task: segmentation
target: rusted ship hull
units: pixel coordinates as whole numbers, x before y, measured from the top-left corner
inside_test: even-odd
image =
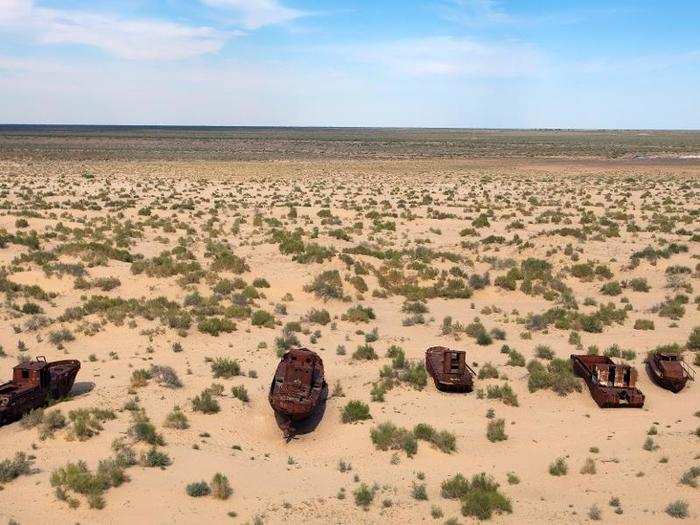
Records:
[[[571,355],[573,370],[575,375],[584,379],[595,402],[602,408],[619,408],[623,407],[640,408],[644,405],[645,397],[641,391],[634,386],[636,379],[636,370],[626,365],[616,365],[610,358],[598,356],[578,355]],[[601,372],[608,368],[613,377],[603,375]]]
[[[686,371],[680,361],[667,359],[668,356],[652,355],[646,361],[647,371],[654,382],[661,387],[676,393],[680,392],[685,387],[690,376]]]
[[[25,365],[18,365],[15,369],[15,374],[12,381],[0,385],[0,424],[11,422],[20,418],[28,412],[46,405],[51,400],[56,400],[67,396],[71,390],[81,366],[78,360],[63,360],[49,363],[39,361]]]
[[[327,386],[324,375],[323,363],[320,357],[313,351],[304,348],[291,350],[284,354],[277,368],[269,390],[269,401],[287,438],[294,434],[296,424],[307,420],[315,414],[317,408],[325,399],[327,392]]]
[[[473,388],[473,380],[474,372],[466,363],[465,352],[452,350],[445,347],[436,346],[438,347],[431,347],[426,350],[426,368],[433,380],[437,389],[441,391],[452,392],[471,392]]]

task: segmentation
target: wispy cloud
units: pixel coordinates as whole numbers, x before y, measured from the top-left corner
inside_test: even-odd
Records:
[[[445,37],[431,37],[427,38],[410,39],[345,48],[341,50],[357,61],[378,64],[396,73],[414,76],[441,76],[503,78],[537,75],[544,65],[544,59],[535,46],[520,42],[483,42],[465,38]]]
[[[504,26],[508,27],[546,25],[569,25],[581,23],[593,17],[619,14],[623,11],[617,7],[601,8],[592,8],[558,9],[525,14],[508,11],[506,3],[500,0],[442,0],[438,7],[443,19],[466,26]]]
[[[237,22],[241,24],[245,29],[253,30],[266,26],[286,23],[308,15],[309,13],[282,5],[278,0],[201,0],[205,5],[233,12]]]
[[[42,44],[80,44],[98,48],[119,58],[142,60],[165,60],[182,59],[218,51],[232,34],[220,31],[210,27],[198,27],[162,20],[120,17],[115,15],[74,10],[46,8],[37,5],[31,0],[0,0],[0,31],[9,31],[24,35]]]

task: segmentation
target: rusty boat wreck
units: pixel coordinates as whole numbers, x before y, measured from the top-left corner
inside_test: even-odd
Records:
[[[327,385],[324,375],[324,368],[322,360],[315,352],[305,348],[297,348],[288,351],[283,355],[277,367],[269,392],[269,402],[275,413],[279,424],[284,433],[285,438],[289,439],[298,433],[303,424],[317,415],[325,402],[327,395]]]
[[[71,390],[78,372],[81,366],[78,360],[64,360],[52,362],[47,362],[45,357],[39,355],[35,361],[31,361],[20,363],[14,367],[12,380],[0,385],[0,425],[21,418],[25,413],[45,405],[52,399],[56,400],[67,396]]]
[[[667,389],[675,393],[679,392],[685,387],[688,380],[694,380],[694,371],[683,360],[682,356],[675,353],[656,352],[652,352],[648,357],[645,362],[648,372],[653,381],[663,388]]]
[[[441,346],[436,346],[426,349],[426,369],[433,379],[437,389],[442,391],[461,392],[470,392],[473,387],[473,378],[476,374],[469,366],[466,362],[466,354],[464,351],[454,350]]]
[[[638,374],[636,369],[628,365],[618,364],[608,357],[593,355],[578,355],[572,354],[570,357],[575,375],[584,379],[594,400],[601,408],[624,407],[641,408],[644,404],[645,396],[636,386]]]

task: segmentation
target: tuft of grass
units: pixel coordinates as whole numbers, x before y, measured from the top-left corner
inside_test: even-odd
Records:
[[[562,476],[568,474],[568,466],[564,457],[558,457],[554,462],[550,464],[549,469],[549,473],[553,476]]]
[[[218,499],[225,500],[229,498],[233,492],[233,490],[230,486],[228,479],[224,474],[220,473],[216,473],[213,477],[211,483],[211,494],[214,498]]]
[[[0,461],[0,483],[8,483],[23,475],[29,475],[32,469],[33,459],[30,459],[24,452],[17,452],[13,458]]]
[[[369,407],[366,403],[358,400],[350,400],[342,410],[341,419],[343,423],[353,423],[359,421],[370,419],[372,418]]]
[[[212,414],[220,412],[220,406],[217,400],[212,397],[212,393],[206,388],[202,393],[192,399],[192,406],[193,410],[207,414]]]
[[[241,367],[237,360],[226,358],[216,358],[211,364],[212,373],[214,378],[223,378],[227,379],[236,376],[241,375]]]
[[[689,515],[689,506],[687,502],[683,500],[676,500],[676,501],[669,503],[665,509],[665,512],[670,516],[674,518],[681,519],[686,519]]]
[[[494,420],[490,420],[487,425],[487,430],[486,434],[489,441],[492,442],[504,441],[508,439],[508,437],[505,432],[505,419],[496,419]]]
[[[234,398],[238,399],[245,403],[249,403],[249,397],[246,387],[241,385],[231,387],[231,392]]]
[[[202,481],[196,482],[191,483],[186,486],[186,494],[191,497],[201,497],[209,495],[211,493],[211,489],[206,481]]]
[[[370,506],[374,499],[376,491],[373,487],[371,488],[364,483],[362,483],[353,493],[355,500],[355,505],[362,507],[366,510]]]
[[[398,427],[390,422],[385,422],[370,430],[370,436],[372,441],[376,448],[383,451],[390,450],[404,450],[408,457],[412,457],[417,451],[417,440],[413,433],[403,428]]]

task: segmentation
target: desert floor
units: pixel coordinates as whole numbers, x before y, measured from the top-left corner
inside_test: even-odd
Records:
[[[700,385],[691,381],[678,395],[657,387],[644,371],[646,352],[675,343],[689,365],[696,361],[700,274],[700,165],[691,162],[574,160],[319,160],[315,161],[71,160],[0,160],[0,247],[2,317],[0,371],[6,379],[21,356],[80,360],[82,366],[71,397],[30,418],[0,427],[0,462],[23,452],[31,459],[31,471],[0,485],[0,520],[24,523],[446,523],[474,523],[477,518],[462,515],[460,500],[441,497],[441,483],[456,474],[492,476],[513,509],[490,517],[494,523],[585,523],[598,507],[603,521],[613,523],[674,523],[665,508],[678,500],[689,503],[687,522],[700,522],[699,489],[679,480],[700,462]],[[299,343],[322,356],[330,392],[323,418],[314,430],[285,443],[266,397],[281,350]],[[566,376],[563,396],[549,388],[534,390],[526,364],[595,351],[636,367],[646,401],[643,409],[599,409],[583,383]],[[63,501],[50,481],[55,470],[82,459],[93,473],[101,460],[115,457],[114,440],[136,453],[136,464],[125,467],[126,482],[101,490],[103,509],[93,508],[85,495],[65,486]],[[477,374],[473,393],[442,393],[420,379],[425,350],[435,344],[464,350]],[[420,422],[454,435],[456,450],[444,452],[423,439],[411,458],[402,450],[378,450],[369,432],[387,420],[410,431]],[[233,491],[228,499],[188,496],[186,485],[211,478],[224,473]],[[367,403],[372,418],[343,424],[342,409],[353,399]],[[150,419],[163,444],[149,445],[133,428],[136,419]],[[208,388],[221,410],[215,414],[193,410],[192,400]],[[238,361],[241,374],[214,378],[212,366],[219,357]],[[154,448],[171,459],[168,466],[152,467],[139,456]],[[176,405],[187,418],[188,429],[163,426]],[[487,423],[503,419],[506,441],[488,440]],[[367,506],[358,504],[354,494],[364,482],[374,498]],[[395,363],[385,354],[393,344],[402,349],[409,364]],[[569,472],[555,477],[548,471],[557,458],[564,458]],[[494,398],[502,385],[509,385],[518,400]],[[246,403],[233,395],[230,388],[243,385],[250,399]],[[181,384],[157,373],[156,365],[176,374]],[[329,322],[318,322],[313,310],[329,312]],[[109,408],[113,415],[74,411]],[[313,287],[316,277],[329,270],[323,285]]]

